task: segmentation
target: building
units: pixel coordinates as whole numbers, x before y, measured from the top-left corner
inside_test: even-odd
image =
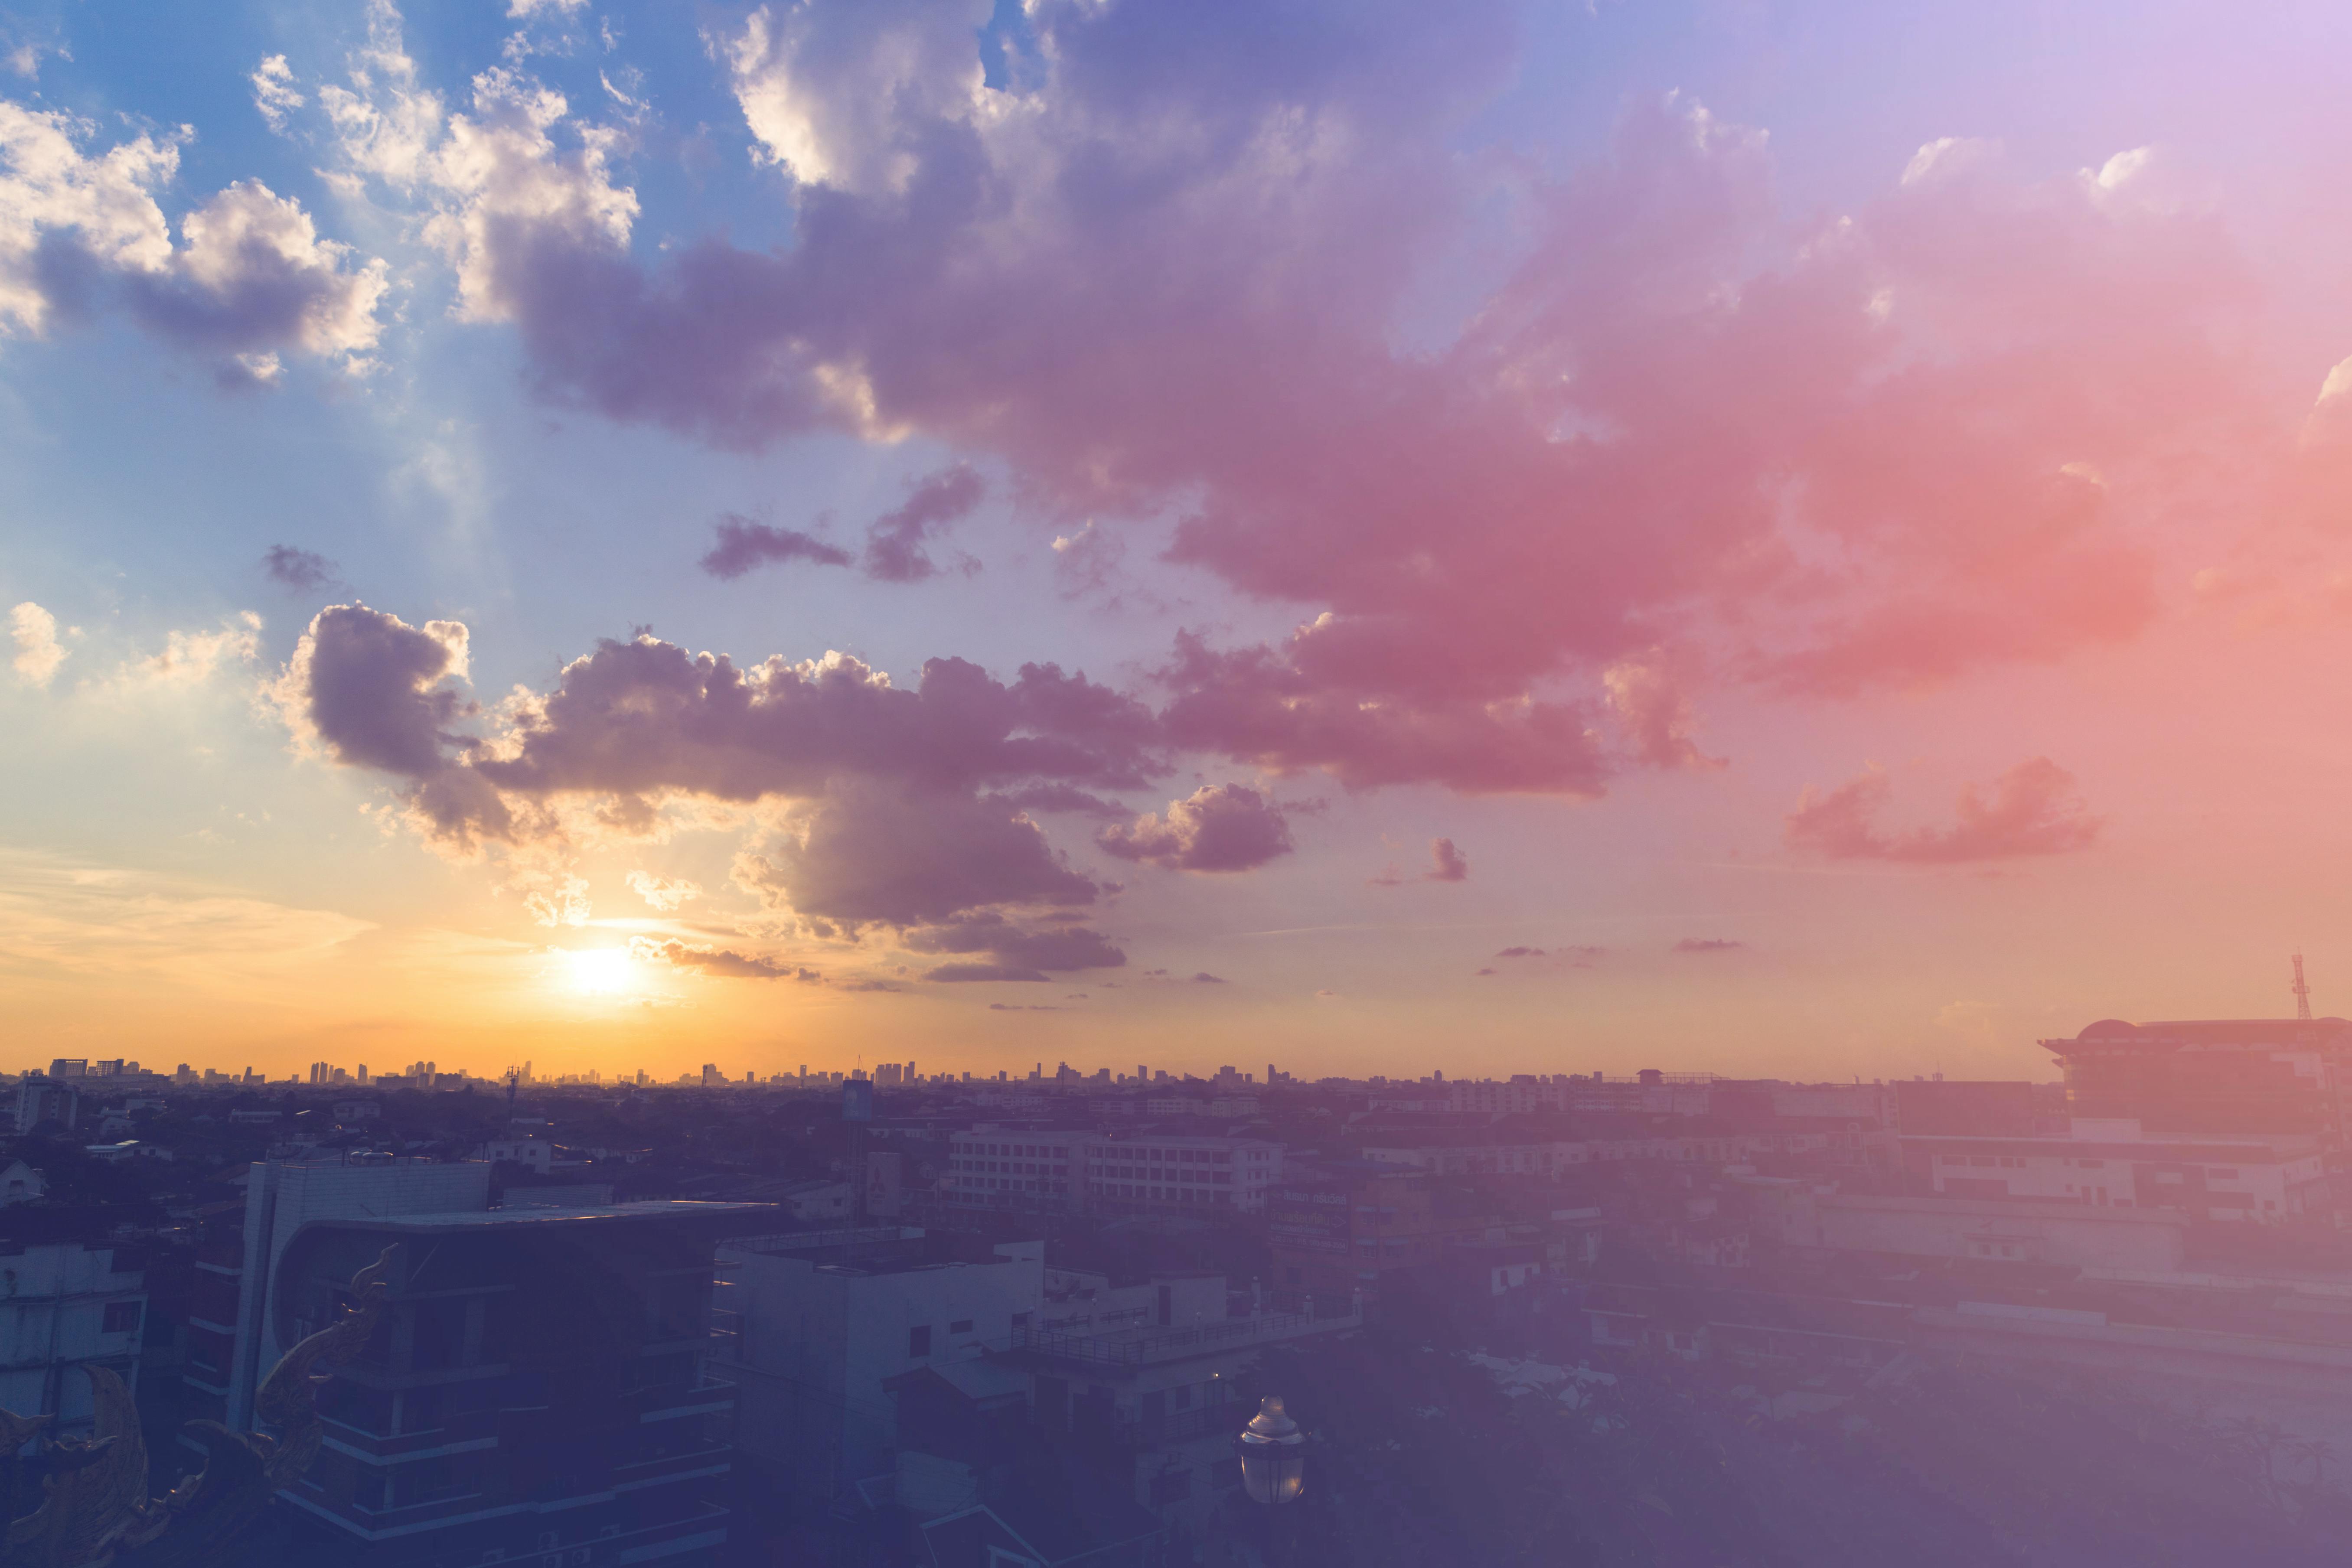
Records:
[[[1895,1128],[1900,1133],[1919,1135],[1997,1133],[2010,1135],[2032,1135],[2043,1130],[2044,1110],[2063,1112],[2063,1106],[2046,1106],[2035,1085],[2025,1081],[1946,1080],[1938,1079],[1899,1081],[1894,1086]]]
[[[1794,1182],[1757,1182],[1757,1222],[1762,1236],[1790,1249],[1884,1253],[1898,1257],[2052,1266],[2167,1275],[2182,1268],[2188,1218],[2178,1212],[1997,1199],[1825,1193]]]
[[[45,1173],[19,1159],[12,1161],[5,1170],[0,1170],[0,1207],[28,1202],[47,1194],[47,1184]]]
[[[2078,1119],[2068,1136],[1906,1136],[1900,1141],[1906,1166],[1937,1194],[2109,1206],[2176,1209],[2200,1219],[2277,1221],[2327,1209],[2329,1193],[2320,1142],[2316,1135],[2164,1135],[2148,1133],[2133,1119]]]
[[[142,1257],[130,1248],[65,1244],[0,1247],[0,1407],[24,1415],[53,1412],[58,1418],[45,1435],[54,1437],[89,1434],[93,1414],[91,1385],[81,1368],[102,1365],[116,1372],[135,1394],[146,1300]]]
[[[1358,1161],[1298,1173],[1274,1186],[1268,1201],[1268,1226],[1276,1288],[1286,1301],[1311,1296],[1328,1301],[1349,1299],[1360,1291],[1375,1298],[1391,1275],[1435,1262],[1458,1242],[1483,1238],[1490,1227],[1483,1207],[1422,1171]]]
[[[559,1561],[585,1568],[683,1558],[725,1542],[728,1516],[716,1495],[731,1468],[732,1387],[707,1373],[713,1246],[725,1230],[772,1224],[764,1205],[647,1203],[576,1208],[488,1207],[488,1165],[382,1161],[268,1163],[253,1168],[235,1298],[236,1336],[223,1401],[232,1426],[251,1429],[257,1383],[283,1352],[347,1306],[352,1276],[384,1258],[389,1288],[384,1327],[354,1362],[335,1369],[318,1398],[335,1433],[299,1483],[280,1494],[328,1537],[373,1561]],[[199,1281],[212,1311],[221,1309],[221,1284]]]
[[[1084,1144],[1086,1206],[1096,1212],[1201,1211],[1224,1209],[1250,1215],[1265,1211],[1268,1194],[1282,1176],[1284,1145],[1263,1138],[1167,1133],[1147,1131],[1095,1137]]]
[[[555,1155],[554,1147],[547,1139],[524,1135],[511,1135],[488,1142],[474,1150],[475,1159],[491,1163],[514,1163],[545,1175],[551,1170]]]
[[[890,1379],[922,1367],[957,1363],[1010,1346],[1041,1305],[1044,1245],[1038,1241],[993,1245],[915,1229],[883,1228],[787,1234],[736,1241],[719,1252],[719,1366],[740,1391],[739,1440],[748,1458],[772,1469],[796,1495],[814,1501],[840,1498],[891,1470],[897,1409],[884,1384]]]
[[[2134,1024],[2111,1018],[2089,1025],[2073,1038],[2041,1041],[2064,1068],[2068,1111],[2077,1118],[2137,1120],[2152,1133],[2305,1133],[2340,1147],[2347,1132],[2345,1096],[2352,1088],[2352,1021],[2331,1017],[2315,1019],[2202,1020]]]
[[[53,1073],[47,1076],[28,1073],[18,1085],[15,1111],[15,1130],[20,1134],[28,1133],[43,1124],[53,1123],[69,1129],[77,1123],[79,1108],[79,1086],[72,1079],[81,1076]],[[83,1065],[59,1063],[52,1066]]]
[[[1507,1082],[1454,1080],[1448,1085],[1447,1109],[1458,1112],[1486,1112],[1513,1114],[1561,1110],[1568,1093],[1564,1085],[1541,1081],[1531,1075],[1517,1075]]]
[[[1087,1151],[1094,1136],[1077,1130],[983,1124],[950,1136],[949,1165],[941,1194],[947,1202],[962,1206],[1071,1212],[1083,1206]]]

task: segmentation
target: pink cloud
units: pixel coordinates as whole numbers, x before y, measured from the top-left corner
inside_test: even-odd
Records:
[[[1424,879],[1446,882],[1459,882],[1468,879],[1469,867],[1467,859],[1449,837],[1437,837],[1431,844],[1432,868],[1424,874]]]
[[[1784,837],[1791,847],[1827,858],[1871,859],[1925,864],[1954,863],[2062,854],[2087,847],[2095,841],[2104,823],[2081,798],[2074,776],[2044,757],[2034,757],[2004,772],[1987,791],[1971,783],[1960,788],[1952,826],[1889,834],[1877,824],[1892,791],[1885,774],[1875,768],[1822,795],[1808,788],[1785,821]]]
[[[1204,785],[1185,800],[1171,802],[1164,816],[1145,813],[1130,824],[1108,826],[1097,837],[1097,846],[1113,856],[1172,869],[1205,872],[1228,872],[1253,869],[1293,850],[1290,834],[1279,806],[1255,790],[1243,785]]]

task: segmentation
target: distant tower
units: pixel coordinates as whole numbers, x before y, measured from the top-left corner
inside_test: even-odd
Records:
[[[2297,1019],[2308,1022],[2313,1017],[2309,999],[2309,988],[2305,981],[2302,954],[2298,952],[2292,956],[2294,981],[2291,988],[2297,1004]]]

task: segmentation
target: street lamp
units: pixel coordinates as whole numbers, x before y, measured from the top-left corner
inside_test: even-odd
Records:
[[[1292,1501],[1302,1493],[1305,1437],[1296,1423],[1286,1415],[1281,1395],[1266,1395],[1258,1413],[1239,1435],[1238,1445],[1245,1490],[1252,1499],[1263,1504],[1277,1505]]]

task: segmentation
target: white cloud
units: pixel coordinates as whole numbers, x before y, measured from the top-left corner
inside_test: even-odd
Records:
[[[703,890],[699,885],[690,880],[664,879],[638,870],[632,870],[626,877],[627,885],[643,898],[655,910],[665,913],[677,911],[684,903],[700,896]]]
[[[56,616],[36,603],[27,600],[14,606],[10,616],[12,634],[17,649],[12,664],[19,679],[29,685],[46,687],[68,655],[58,638]]]
[[[109,686],[121,694],[139,694],[162,690],[183,691],[205,684],[227,664],[250,664],[259,658],[262,618],[252,611],[242,611],[227,618],[218,628],[207,631],[170,631],[163,650],[123,666]]]
[[[544,15],[570,17],[583,10],[588,0],[509,0],[508,16],[514,19],[527,19]]]
[[[283,132],[289,111],[303,107],[308,100],[296,86],[285,55],[265,56],[249,77],[256,107],[272,131]]]
[[[48,324],[56,282],[40,258],[47,237],[69,237],[82,265],[114,274],[127,285],[123,298],[144,326],[184,347],[245,367],[248,375],[267,380],[281,346],[321,356],[354,355],[374,345],[380,330],[375,315],[387,287],[382,260],[357,261],[350,247],[322,238],[299,204],[255,181],[232,184],[184,216],[179,248],[155,195],[178,171],[180,137],[158,141],[145,133],[99,153],[84,150],[95,128],[69,115],[0,101],[0,325],[38,335]]]
[[[78,144],[93,128],[61,111],[38,111],[0,100],[0,321],[37,334],[47,321],[49,303],[34,264],[42,234],[68,230],[99,262],[115,269],[158,272],[169,268],[173,252],[167,222],[152,194],[177,172],[177,140],[157,141],[144,134],[91,158]]]
[[[369,0],[367,44],[350,58],[350,88],[327,83],[318,93],[335,132],[338,148],[346,165],[345,181],[366,175],[404,191],[413,187],[425,174],[426,160],[441,129],[443,104],[439,95],[415,88],[415,65],[404,47],[401,14],[390,0]]]
[[[847,6],[762,6],[723,50],[735,91],[765,161],[782,165],[797,180],[860,193],[903,188],[918,163],[901,134],[910,120],[970,118],[985,85],[975,34],[992,14],[989,0],[876,0],[873,4]]]
[[[258,181],[235,183],[186,216],[182,225],[185,244],[178,258],[180,274],[224,302],[267,295],[266,304],[292,304],[293,346],[320,356],[358,354],[374,346],[382,330],[376,312],[387,287],[387,267],[380,258],[346,270],[352,247],[319,237],[314,222],[295,200],[278,196]]]
[[[451,199],[427,224],[426,236],[443,249],[458,271],[459,314],[475,321],[504,321],[513,312],[499,273],[498,230],[510,225],[525,226],[537,237],[557,232],[576,247],[625,247],[639,206],[633,190],[613,184],[606,162],[613,133],[583,125],[580,149],[562,153],[549,133],[569,112],[562,95],[527,77],[496,68],[475,78],[472,115],[451,115],[446,137],[433,158],[433,180]]]

